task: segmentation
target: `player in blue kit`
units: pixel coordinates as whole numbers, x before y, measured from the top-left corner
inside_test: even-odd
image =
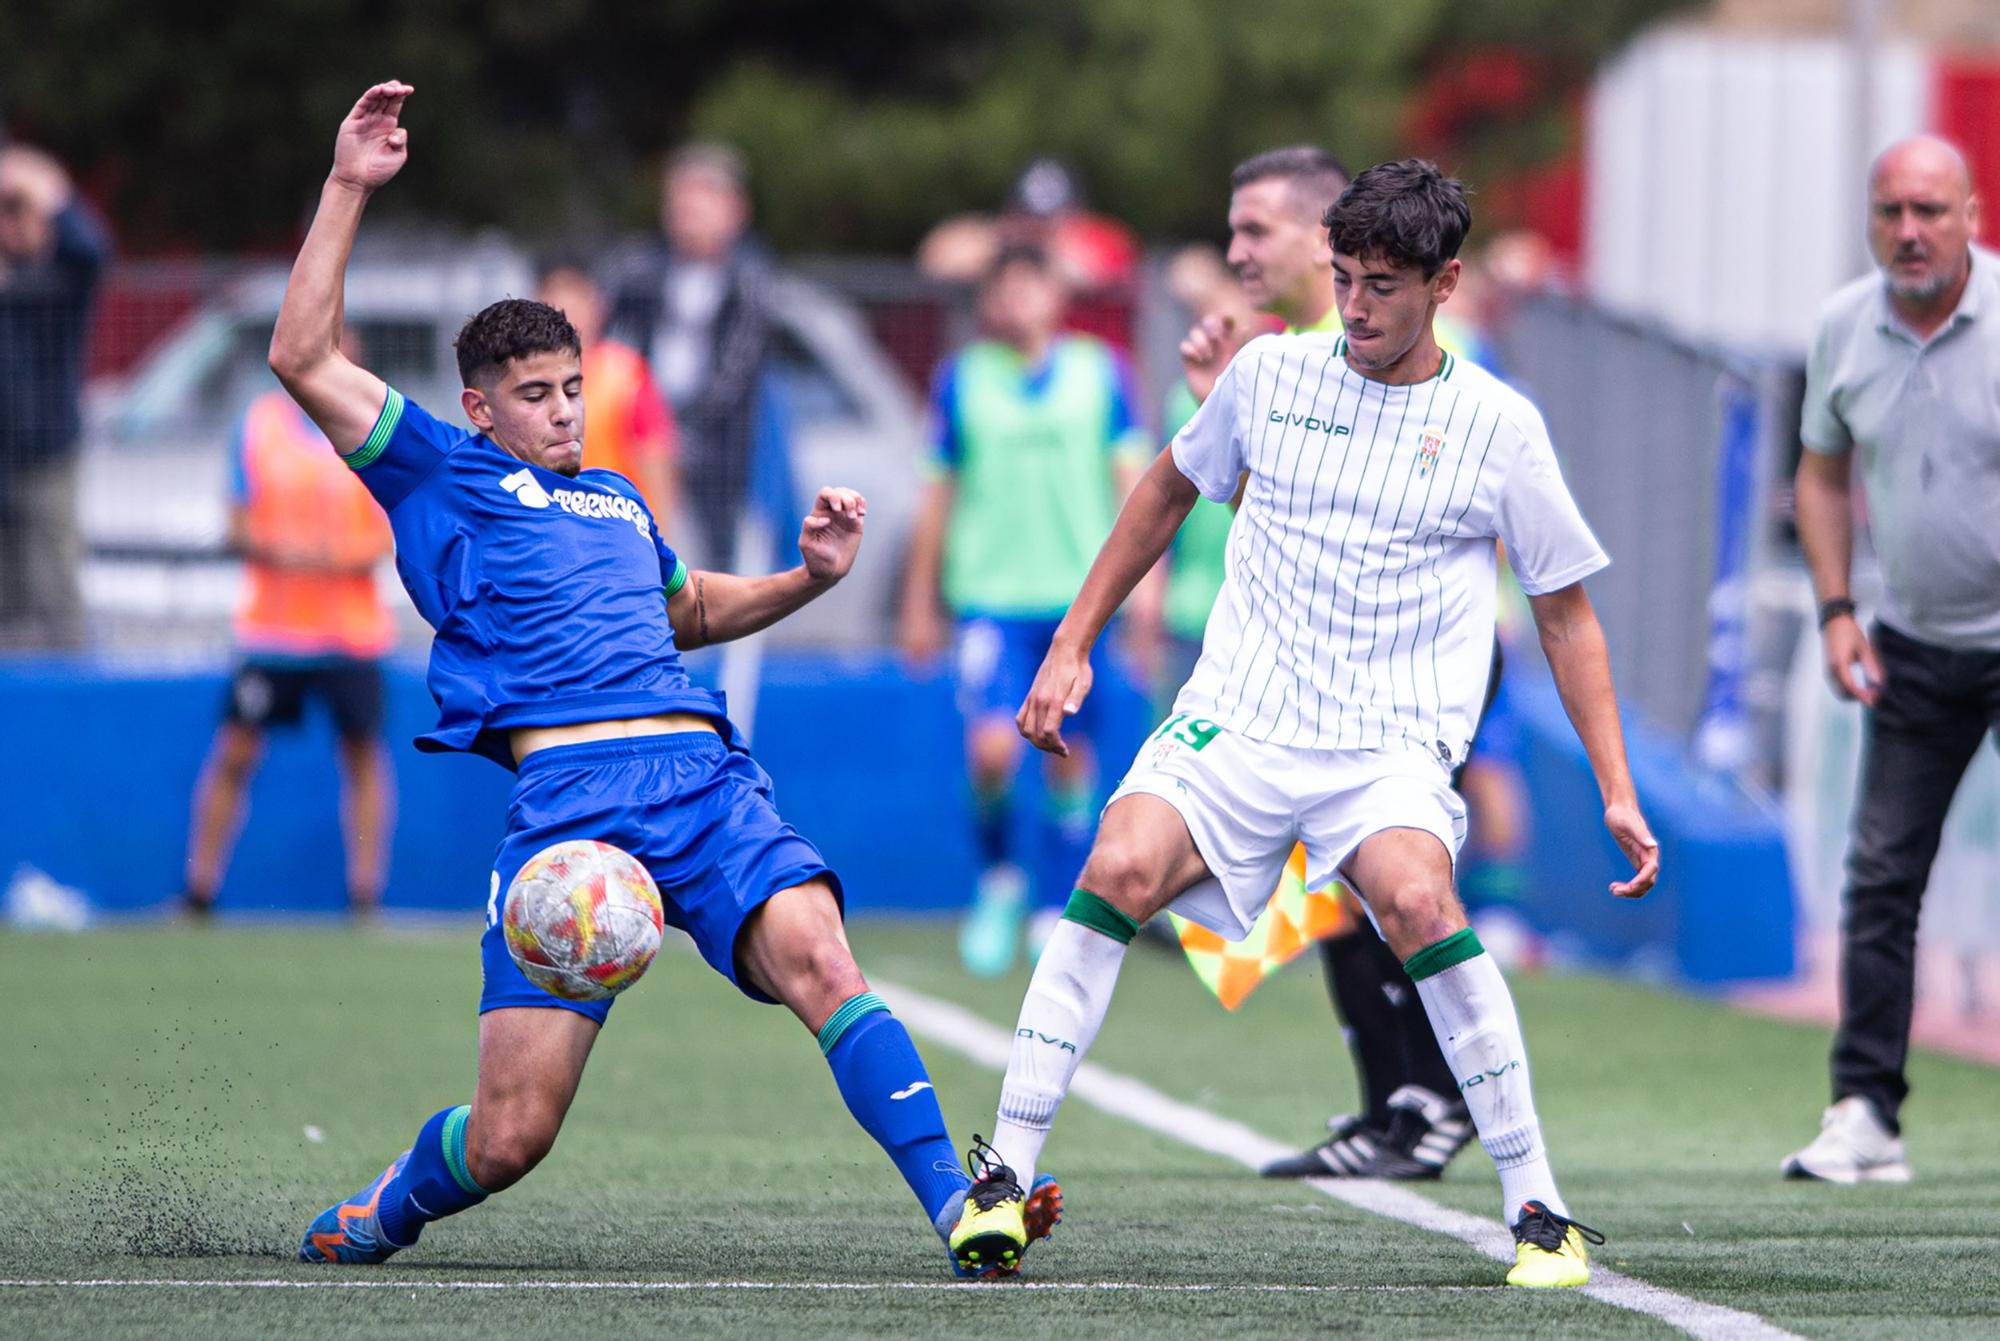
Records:
[[[849,489],[821,489],[800,533],[801,567],[762,578],[689,571],[661,538],[636,487],[616,473],[581,469],[584,408],[579,342],[566,317],[548,305],[510,298],[471,318],[455,341],[472,433],[443,423],[338,353],[345,269],[368,195],[394,177],[407,157],[407,131],[397,123],[410,86],[393,81],[370,88],[343,122],[320,205],[291,275],[269,353],[272,368],[389,515],[405,589],[435,631],[428,678],[440,718],[419,749],[476,751],[518,772],[487,904],[477,1082],[472,1102],[435,1113],[381,1176],[313,1221],[298,1250],[305,1262],[375,1263],[414,1243],[425,1224],[469,1208],[522,1178],[552,1147],[610,1003],[561,1001],[530,984],[508,956],[500,929],[502,892],[531,855],[558,840],[596,838],[629,850],[656,878],[669,921],[690,934],[707,962],[755,1000],[785,1004],[816,1035],[847,1107],[907,1180],[962,1274],[1011,1274],[1027,1245],[1060,1218],[1060,1192],[1048,1181],[1027,1196],[1004,1168],[983,1162],[976,1182],[960,1170],[925,1068],[904,1027],[866,984],[844,938],[840,884],[814,847],[776,814],[769,779],[749,757],[718,696],[690,682],[676,650],[743,637],[800,608],[847,574],[861,541],[866,502]]]

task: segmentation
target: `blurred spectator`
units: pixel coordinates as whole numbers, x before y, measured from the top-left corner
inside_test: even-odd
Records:
[[[1074,173],[1057,159],[1042,157],[1031,162],[1016,181],[1005,211],[997,217],[958,215],[935,226],[919,246],[919,266],[934,279],[971,283],[987,272],[1004,247],[1032,244],[1046,251],[1069,288],[1080,292],[1128,285],[1135,278],[1140,249],[1135,235],[1121,221],[1086,211]]]
[[[74,648],[82,644],[84,631],[78,576],[81,553],[76,492],[80,380],[90,306],[110,250],[107,234],[56,161],[38,150],[13,144],[0,149],[0,647]]]
[[[392,536],[386,516],[317,428],[282,389],[272,389],[254,400],[240,420],[231,450],[230,541],[244,561],[245,594],[234,625],[241,661],[228,687],[223,715],[195,793],[183,900],[195,917],[211,913],[268,728],[299,725],[307,698],[323,699],[334,721],[343,786],[341,817],[350,910],[362,916],[376,909],[385,880],[385,858],[393,821],[389,766],[382,744],[384,690],[381,663],[396,641],[393,621],[377,590],[373,570],[392,553]],[[344,335],[342,352],[359,362],[358,342]]]
[[[694,563],[697,548],[706,549],[699,562],[721,567],[736,562],[737,532],[749,485],[760,381],[772,344],[764,260],[745,238],[750,220],[746,165],[735,149],[699,142],[678,150],[668,161],[662,193],[662,236],[615,268],[609,287],[612,294],[611,335],[645,354],[679,424],[681,477],[699,545],[679,546]]]
[[[674,527],[679,496],[674,417],[643,356],[631,346],[604,336],[606,305],[602,291],[583,267],[567,263],[550,266],[540,280],[537,299],[564,312],[580,338],[586,400],[584,466],[615,471],[635,483],[660,526]]]
[[[1797,526],[1816,593],[1825,670],[1838,696],[1866,705],[1865,745],[1843,897],[1840,1020],[1831,1055],[1831,1100],[1814,1141],[1782,1162],[1785,1176],[1840,1182],[1908,1182],[1912,1175],[1901,1135],[1920,911],[1946,816],[1965,770],[2000,720],[2000,411],[1994,392],[2000,346],[2000,255],[1974,247],[1982,209],[1961,151],[1938,139],[1918,136],[1884,150],[1870,172],[1867,233],[1878,271],[1839,289],[1822,309],[1808,358],[1796,483]],[[1882,581],[1880,608],[1864,632],[1850,586],[1857,462]]]
[[[1000,253],[980,288],[980,313],[987,336],[966,346],[940,369],[933,388],[931,477],[913,539],[902,614],[902,648],[914,659],[930,658],[944,647],[939,595],[955,619],[959,708],[966,721],[977,849],[982,868],[973,909],[961,932],[961,954],[969,970],[984,977],[1004,973],[1018,954],[1028,894],[1027,862],[1017,847],[1010,802],[1024,743],[1013,721],[1057,626],[1113,523],[1119,499],[1145,466],[1150,441],[1137,420],[1129,370],[1113,349],[1091,336],[1061,334],[1067,293],[1045,252],[1018,245]],[[1098,696],[1079,715],[1068,757],[1048,757],[1048,834],[1070,872],[1079,868],[1090,837],[1096,783],[1091,739]]]

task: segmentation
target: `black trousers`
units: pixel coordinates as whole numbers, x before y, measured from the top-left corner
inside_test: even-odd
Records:
[[[1905,1069],[1913,1004],[1916,938],[1921,900],[1939,844],[1941,827],[1963,774],[1988,731],[2000,730],[2000,651],[1956,651],[1924,643],[1877,623],[1871,634],[1887,680],[1867,722],[1861,777],[1848,861],[1841,962],[1842,1012],[1830,1059],[1835,1101],[1858,1094],[1869,1099],[1892,1130],[1899,1130],[1899,1109],[1908,1091]]]

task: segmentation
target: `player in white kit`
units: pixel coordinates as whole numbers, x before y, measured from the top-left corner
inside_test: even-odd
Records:
[[[1061,1101],[1106,1012],[1126,946],[1139,925],[1166,906],[1226,936],[1241,937],[1269,897],[1295,840],[1307,846],[1310,886],[1338,874],[1357,890],[1414,982],[1500,1180],[1518,1251],[1510,1285],[1583,1285],[1589,1278],[1586,1244],[1603,1238],[1568,1217],[1541,1140],[1517,1015],[1506,983],[1468,925],[1451,880],[1465,813],[1448,779],[1471,742],[1488,671],[1495,618],[1495,538],[1505,542],[1563,701],[1601,787],[1606,826],[1637,870],[1610,892],[1635,899],[1653,886],[1659,859],[1629,776],[1603,635],[1580,581],[1608,562],[1567,492],[1540,414],[1487,372],[1439,351],[1431,321],[1456,284],[1470,214],[1460,184],[1416,159],[1361,173],[1327,213],[1344,334],[1271,335],[1248,343],[1129,499],[1055,637],[1018,722],[1038,747],[1062,753],[1061,727],[1090,690],[1089,650],[1113,613],[1159,557],[1199,494],[1225,501],[1247,482],[1228,545],[1228,580],[1206,627],[1202,656],[1167,720],[1144,745],[1102,816],[1091,856],[1023,1001],[992,1148],[1027,1187]]]

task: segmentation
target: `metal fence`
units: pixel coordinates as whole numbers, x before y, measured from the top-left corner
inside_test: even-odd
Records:
[[[1859,705],[1837,702],[1825,683],[1812,619],[1813,599],[1790,520],[1803,375],[1797,358],[1707,348],[1571,300],[1549,296],[1526,301],[1501,335],[1510,371],[1544,411],[1573,491],[1615,562],[1590,584],[1608,635],[1623,702],[1700,753],[1704,719],[1716,710],[1718,681],[1734,677],[1739,687],[1742,747],[1723,763],[1782,808],[1809,959],[1829,985],[1863,729]],[[1949,816],[1925,902],[1919,992],[1969,1019],[2000,992],[2000,922],[1992,915],[1991,891],[2000,875],[2000,758],[1982,749],[1961,786]],[[1735,402],[1751,405],[1755,419],[1746,489],[1728,483],[1729,409]],[[1864,532],[1855,538],[1854,591],[1866,612],[1880,590],[1879,574]],[[1724,551],[1732,523],[1747,527],[1735,564]]]
[[[1788,517],[1801,373],[1797,361],[1690,343],[1657,325],[1622,317],[1573,298],[1546,293],[1523,300],[1497,335],[1508,374],[1543,411],[1572,491],[1614,562],[1589,584],[1608,638],[1621,701],[1657,727],[1690,744],[1714,704],[1719,678],[1738,682],[1745,739],[1729,763],[1753,781],[1775,785],[1781,777],[1784,680],[1810,596]],[[1749,431],[1747,470],[1731,480],[1731,433]],[[1727,543],[1731,526],[1744,528],[1735,548]]]

